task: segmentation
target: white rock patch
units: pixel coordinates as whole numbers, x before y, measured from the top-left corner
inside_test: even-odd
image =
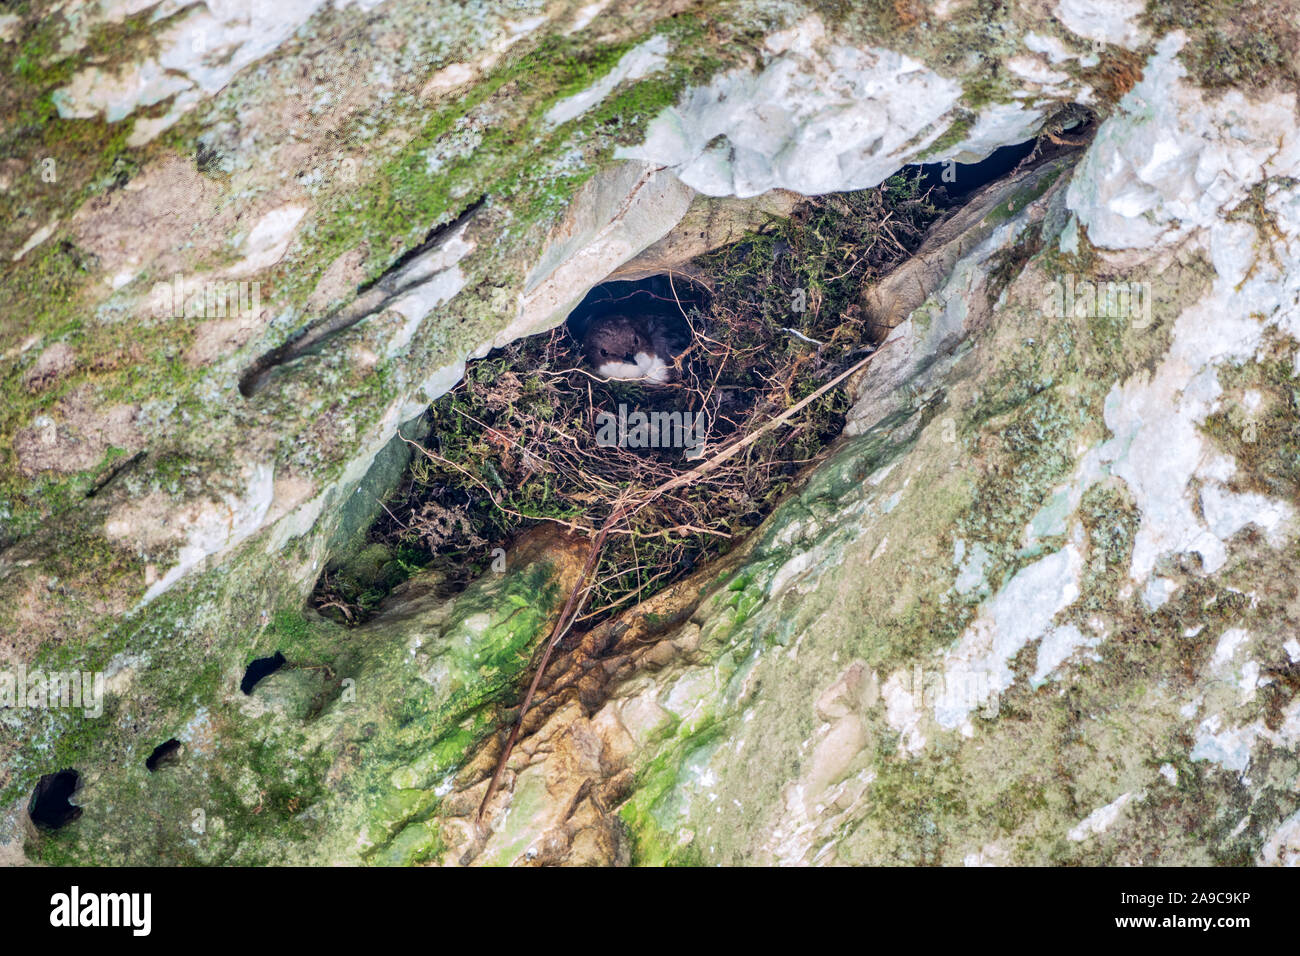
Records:
[[[1175,57],[1186,40],[1180,32],[1161,40],[1157,54],[1146,65],[1143,79],[1122,99],[1119,112],[1104,122],[1070,185],[1068,203],[1087,227],[1092,244],[1114,249],[1148,249],[1196,229],[1222,224],[1222,213],[1245,198],[1250,187],[1264,177],[1292,174],[1300,164],[1300,136],[1297,132],[1295,94],[1279,94],[1267,100],[1249,101],[1239,91],[1231,90],[1215,103],[1207,103],[1197,88],[1184,81],[1186,73]]]
[[[932,71],[919,61],[889,49],[863,49],[824,41],[824,26],[815,18],[769,38],[767,48],[773,54],[761,70],[735,69],[715,78],[707,86],[692,88],[650,124],[643,144],[620,149],[616,155],[670,167],[688,186],[710,195],[754,196],[777,187],[812,194],[873,187],[918,154],[943,131],[939,123],[961,96],[961,85]]]
[[[1047,633],[1055,616],[1078,598],[1083,562],[1078,547],[1074,543],[1021,569],[996,595],[981,607],[979,615],[954,647],[943,656],[943,690],[934,704],[934,719],[943,727],[970,733],[969,715],[978,707],[992,702],[1014,682],[1010,662],[1022,648]]]
[[[1276,866],[1300,866],[1300,811],[1285,820],[1270,837],[1260,852],[1262,864]]]
[[[188,508],[176,517],[184,533],[184,542],[177,551],[176,563],[148,588],[141,603],[146,604],[167,590],[191,570],[198,566],[207,558],[238,544],[258,529],[270,507],[274,494],[273,468],[268,462],[250,468],[243,495],[227,495],[222,502],[202,503]],[[107,529],[111,537],[114,529]]]
[[[1136,49],[1146,41],[1148,35],[1135,23],[1146,7],[1141,0],[1058,0],[1056,7],[1057,15],[1064,25],[1079,36],[1102,43],[1115,44],[1130,49]]]
[[[900,734],[900,752],[916,754],[925,748],[926,738],[920,728],[923,717],[920,700],[922,693],[914,693],[907,685],[908,676],[903,672],[896,672],[885,683],[881,689],[881,695],[885,703],[886,719],[889,726]]]
[[[308,208],[298,205],[286,205],[269,211],[259,218],[250,231],[242,246],[243,258],[225,271],[225,275],[236,277],[252,275],[279,262],[286,253],[295,229],[306,213]]]
[[[1116,822],[1125,806],[1135,798],[1140,799],[1144,797],[1144,793],[1126,792],[1110,803],[1095,810],[1067,833],[1067,839],[1073,842],[1081,842],[1092,836],[1103,834]]]
[[[1210,663],[1211,669],[1221,669],[1230,664],[1237,651],[1249,638],[1249,632],[1241,628],[1231,628],[1223,633],[1220,637]]]
[[[171,108],[160,121],[140,124],[127,143],[137,147],[154,138],[202,101],[223,89],[240,71],[278,48],[326,4],[327,0],[277,0],[273,3],[244,0],[209,0],[195,6],[154,37],[158,53],[142,62],[122,64],[114,73],[92,66],[78,72],[67,85],[54,92],[53,101],[62,118],[89,118],[101,115],[109,122],[121,121],[138,109],[175,97]],[[336,7],[355,5],[364,10],[373,9],[384,0],[333,0]]]
[[[1266,728],[1260,720],[1240,727],[1225,727],[1222,715],[1215,714],[1201,722],[1197,729],[1194,746],[1190,756],[1194,760],[1207,760],[1218,764],[1226,770],[1242,773],[1247,769],[1256,739],[1268,733]]]
[[[1031,685],[1037,687],[1045,683],[1053,671],[1070,658],[1076,649],[1087,646],[1095,646],[1100,642],[1100,638],[1089,638],[1072,623],[1052,629],[1040,642],[1037,655],[1035,671],[1031,678]]]
[[[1270,325],[1295,337],[1300,325],[1300,194],[1293,188],[1270,187],[1265,200],[1282,233],[1269,256],[1260,256],[1258,236],[1249,223],[1224,221],[1224,214],[1244,199],[1260,178],[1300,170],[1300,146],[1294,93],[1248,105],[1238,93],[1211,107],[1184,79],[1184,71],[1174,58],[1184,39],[1178,33],[1164,40],[1140,82],[1121,102],[1121,112],[1106,121],[1070,185],[1067,200],[1094,244],[1117,249],[1153,249],[1195,238],[1209,255],[1217,276],[1210,292],[1176,318],[1170,351],[1153,373],[1143,372],[1113,387],[1105,402],[1104,418],[1113,438],[1099,446],[1102,463],[1127,483],[1142,515],[1129,572],[1140,587],[1146,584],[1163,555],[1197,553],[1207,574],[1215,572],[1227,561],[1226,540],[1248,524],[1257,524],[1273,541],[1280,541],[1295,517],[1291,505],[1259,495],[1226,490],[1237,465],[1213,449],[1199,428],[1220,403],[1219,365],[1252,359]],[[1193,480],[1204,484],[1198,501]]]

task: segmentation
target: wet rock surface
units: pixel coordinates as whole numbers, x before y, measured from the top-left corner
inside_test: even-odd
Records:
[[[104,711],[29,705],[0,708],[0,860],[54,863],[1290,863],[1300,854],[1296,409],[1300,300],[1300,143],[1292,35],[1281,30],[1276,52],[1216,41],[1243,28],[1219,11],[1188,24],[1160,4],[1011,4],[996,22],[949,3],[828,19],[798,5],[752,2],[680,9],[549,3],[534,15],[389,3],[269,5],[267,25],[223,20],[205,8],[101,4],[81,19],[27,15],[5,26],[2,54],[17,85],[1,99],[4,264],[8,301],[0,312],[0,673],[101,672]],[[803,193],[865,188],[910,162],[971,161],[1058,124],[1080,102],[1097,116],[1086,147],[955,227],[914,284],[899,273],[880,358],[854,384],[849,427],[834,452],[736,553],[620,623],[563,648],[482,826],[473,819],[532,657],[577,573],[583,543],[539,534],[509,549],[505,565],[452,599],[418,577],[361,628],[343,629],[303,609],[321,569],[354,549],[410,454],[398,436],[491,345],[555,326],[596,282],[677,267]],[[33,828],[26,809],[42,776],[77,767],[76,818],[52,831]],[[196,29],[232,56],[168,68]],[[243,695],[247,662],[280,652],[287,664]],[[145,765],[160,740],[180,747],[155,773]],[[19,102],[44,103],[43,126]]]

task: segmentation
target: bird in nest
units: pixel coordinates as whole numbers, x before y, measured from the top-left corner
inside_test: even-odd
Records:
[[[674,363],[687,344],[672,323],[653,316],[635,317],[612,315],[592,320],[583,339],[584,354],[591,367],[604,378],[637,381],[653,386],[669,384],[678,380],[681,373]]]

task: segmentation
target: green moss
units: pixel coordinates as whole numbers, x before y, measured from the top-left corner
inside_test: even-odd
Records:
[[[680,739],[659,754],[653,762],[639,772],[633,796],[618,811],[632,839],[633,864],[641,866],[703,866],[706,860],[698,842],[704,838],[687,825],[679,782],[692,764],[704,765],[725,738],[725,726],[709,722],[694,728],[688,739]]]
[[[66,84],[75,72],[89,62],[120,61],[152,52],[157,46],[152,41],[160,23],[170,23],[175,14],[161,21],[154,21],[154,11],[142,11],[123,18],[120,22],[100,22],[91,28],[84,46],[74,54],[65,56],[59,52],[60,42],[72,32],[65,16],[60,12],[52,16],[40,15],[28,20],[15,47],[0,52],[0,67],[30,88],[44,91]],[[21,3],[9,12],[25,19],[32,13],[29,3]]]
[[[149,689],[141,697],[110,697],[102,720],[58,719],[37,760],[23,759],[5,798],[49,766],[94,766],[108,749],[134,766],[152,747],[204,714],[211,729],[198,735],[218,752],[181,758],[176,767],[145,778],[142,769],[116,776],[94,805],[131,804],[111,822],[92,811],[74,826],[34,846],[35,859],[71,862],[139,859],[142,835],[166,822],[148,853],[182,863],[281,863],[324,851],[321,841],[335,839],[326,822],[360,802],[371,805],[365,816],[374,844],[368,861],[387,865],[436,859],[444,847],[433,815],[438,801],[430,789],[503,721],[497,702],[523,671],[560,598],[552,566],[544,561],[471,588],[431,650],[447,667],[448,681],[435,689],[408,667],[406,641],[372,640],[284,604],[264,616],[257,611],[261,600],[231,581],[229,592],[200,581],[167,593],[134,620],[127,620],[87,655],[87,646],[65,650],[83,669],[100,667],[109,656],[126,650],[135,662],[134,686]],[[328,672],[320,683],[333,702],[339,676],[355,677],[356,701],[277,715],[242,716],[227,697],[247,660],[275,648],[290,658],[285,680],[299,680],[293,668]],[[245,633],[227,633],[219,654],[176,636],[203,634],[205,619],[248,621]],[[347,793],[326,796],[323,782],[333,763],[355,749],[359,768]],[[201,807],[215,826],[203,840],[186,830],[191,807]],[[399,789],[388,779],[397,768],[409,779]],[[333,729],[323,735],[312,726],[323,718]],[[46,658],[51,665],[67,656],[50,651]],[[331,852],[354,853],[345,840]],[[265,700],[282,700],[291,683]],[[150,785],[137,791],[134,779]]]
[[[1009,97],[1011,89],[1006,81],[991,73],[979,75],[963,84],[961,103],[970,111],[977,114],[986,106],[1006,101]]]
[[[408,824],[414,821],[424,819],[438,801],[431,792],[419,790],[395,790],[382,795],[370,816],[370,828],[367,835],[373,839],[378,833],[390,839],[397,834]]]
[[[618,144],[635,140],[651,118],[674,100],[686,83],[704,78],[723,62],[722,56],[697,44],[703,25],[697,17],[684,15],[666,22],[657,29],[668,36],[678,51],[666,73],[632,84],[568,123],[551,128],[543,118],[553,104],[586,88],[613,69],[621,57],[644,38],[597,46],[584,36],[548,36],[474,84],[464,96],[432,113],[398,155],[388,159],[355,193],[337,198],[316,217],[304,258],[319,264],[313,275],[343,251],[367,241],[373,251],[368,268],[370,278],[379,275],[391,264],[394,239],[401,250],[418,243],[429,229],[451,220],[472,201],[489,193],[495,202],[509,200],[515,216],[526,220],[555,214]],[[583,159],[576,166],[560,157],[578,142]]]
[[[875,862],[899,865],[933,865],[941,862],[948,842],[962,827],[969,810],[966,785],[957,762],[942,754],[930,754],[911,760],[900,757],[894,752],[896,739],[891,746],[882,741],[882,750],[876,763],[876,778],[871,785],[871,796],[866,819],[861,825],[877,834],[872,846]]]
[[[151,11],[142,11],[119,22],[94,25],[83,48],[69,57],[58,54],[58,44],[70,31],[63,13],[27,19],[22,35],[15,43],[0,45],[0,71],[11,83],[0,97],[0,154],[24,159],[30,172],[18,179],[13,188],[0,195],[0,234],[10,246],[19,247],[28,235],[57,213],[77,208],[88,196],[123,183],[135,161],[127,154],[125,144],[133,122],[106,123],[101,119],[62,119],[55,104],[55,91],[68,83],[76,72],[91,63],[118,62],[146,54],[152,47],[152,32],[158,28]],[[9,268],[5,286],[24,287],[32,274],[21,265]],[[60,304],[61,297],[38,285],[34,304],[44,309]],[[48,183],[42,176],[45,160],[53,161],[55,180]],[[27,16],[30,12],[19,9],[18,15]]]
[[[1300,377],[1296,377],[1294,356],[1300,345],[1290,338],[1280,338],[1269,344],[1270,353],[1262,361],[1226,366],[1220,369],[1219,380],[1226,394],[1222,407],[1207,418],[1202,429],[1218,447],[1238,462],[1239,470],[1231,482],[1234,489],[1255,492],[1293,502],[1300,497]],[[1259,405],[1252,410],[1245,399],[1251,392]]]
[[[1080,587],[1081,597],[1071,609],[1072,619],[1085,624],[1090,615],[1111,612],[1119,597],[1119,591],[1127,586],[1134,539],[1140,522],[1140,516],[1125,486],[1117,481],[1091,486],[1082,498],[1078,512],[1088,536],[1088,560]]]
[[[985,434],[994,437],[999,454],[979,480],[975,507],[959,524],[960,535],[968,541],[980,541],[994,558],[986,576],[996,591],[998,579],[1007,580],[1030,555],[1018,556],[1014,551],[1023,529],[1046,502],[1052,488],[1073,472],[1076,435],[1089,414],[1088,404],[1100,413],[1100,395],[1092,396],[1092,402],[1083,402],[1049,382],[1041,383],[1036,391],[1031,381],[1023,383],[1022,401],[997,416],[982,418],[977,410],[972,422],[985,421]],[[1012,399],[1004,394],[994,401],[1002,408]],[[1030,362],[1038,361],[1026,355]]]
[[[440,826],[435,821],[422,821],[402,830],[392,842],[375,855],[371,862],[387,866],[408,866],[435,861],[443,854],[446,849]]]
[[[1157,37],[1179,29],[1188,35],[1188,41],[1178,55],[1194,80],[1202,87],[1220,90],[1247,87],[1267,87],[1281,80],[1293,86],[1297,79],[1294,56],[1298,34],[1294,22],[1279,23],[1278,12],[1266,4],[1243,4],[1230,0],[1149,0],[1142,21]]]
[[[930,163],[954,146],[961,142],[969,133],[974,126],[977,118],[977,112],[959,107],[957,115],[945,131],[936,138],[921,161]]]
[[[309,616],[302,611],[292,607],[280,609],[270,616],[268,626],[257,636],[253,652],[279,650],[292,662],[308,662],[337,651],[340,643],[346,640],[345,633],[338,627],[313,613]]]
[[[81,766],[101,760],[106,748],[132,750],[137,744],[134,733],[160,722],[158,742],[173,734],[198,706],[209,706],[221,698],[223,682],[242,672],[247,654],[263,625],[258,595],[246,592],[223,593],[221,582],[195,580],[177,587],[147,606],[122,615],[106,611],[98,602],[113,593],[119,576],[132,594],[144,574],[138,558],[109,545],[97,532],[80,547],[55,548],[54,554],[74,565],[65,572],[75,582],[77,575],[93,577],[94,603],[69,602],[68,613],[79,615],[76,622],[83,635],[76,641],[46,642],[32,664],[47,670],[105,671],[113,657],[121,655],[134,672],[134,686],[148,688],[147,694],[131,703],[134,715],[126,729],[112,715],[124,704],[110,695],[104,719],[86,720],[71,711],[52,712],[40,746],[24,751],[0,799],[13,800],[31,775],[47,772],[50,766]],[[188,639],[205,631],[203,621],[219,607],[231,615],[229,619],[244,622],[245,630],[222,634],[228,641],[219,655]],[[268,602],[275,607],[275,597],[268,594]],[[279,623],[293,618],[274,616]]]
[[[1038,177],[997,206],[987,214],[985,221],[997,224],[1008,220],[1017,213],[1042,196],[1060,177],[1061,169],[1050,170],[1046,175]]]

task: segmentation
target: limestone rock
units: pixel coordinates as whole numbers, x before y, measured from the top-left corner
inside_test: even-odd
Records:
[[[1295,33],[1251,7],[1189,21],[1174,2],[875,3],[829,18],[814,4],[746,0],[725,8],[550,0],[526,18],[484,4],[300,1],[243,8],[120,3],[0,16],[0,65],[13,84],[1,99],[0,238],[6,295],[0,314],[0,677],[36,669],[106,675],[104,708],[0,708],[0,859],[44,863],[1083,863],[1295,863],[1298,789],[1296,383],[1300,334],[1300,156]],[[956,216],[896,278],[862,292],[886,336],[832,453],[724,563],[563,652],[483,829],[472,823],[527,668],[581,564],[585,541],[539,534],[455,598],[417,578],[366,625],[345,631],[304,608],[320,572],[349,559],[407,464],[423,410],[492,347],[554,327],[597,282],[675,267],[805,196],[874,186],[908,163],[976,160],[1040,133],[1063,140],[1084,107],[1097,117],[1092,141]],[[52,834],[31,829],[23,808],[39,776],[77,763],[82,818]],[[281,651],[291,666],[245,696],[238,687],[249,660]],[[182,741],[179,760],[151,774],[144,760],[167,739]]]

